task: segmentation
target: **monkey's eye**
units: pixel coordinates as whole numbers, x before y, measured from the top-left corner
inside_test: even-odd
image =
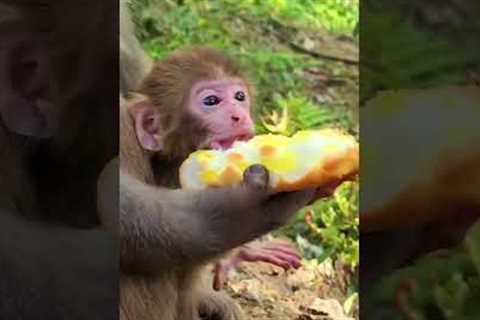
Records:
[[[209,106],[211,106],[219,104],[221,100],[220,99],[220,98],[214,95],[210,95],[203,99],[203,104]]]
[[[245,99],[245,93],[241,91],[239,91],[235,93],[235,99],[239,101],[244,101]]]

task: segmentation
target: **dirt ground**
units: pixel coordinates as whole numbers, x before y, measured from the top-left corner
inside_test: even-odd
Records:
[[[330,261],[326,261],[320,264],[315,260],[303,260],[300,269],[285,271],[281,268],[262,262],[244,263],[231,273],[225,289],[242,307],[248,319],[269,320],[347,320],[356,318],[346,316],[346,310],[353,307],[339,301],[339,296],[344,296],[341,292],[341,278]]]

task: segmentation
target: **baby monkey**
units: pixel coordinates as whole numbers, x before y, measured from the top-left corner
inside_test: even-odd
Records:
[[[198,319],[199,314],[222,319],[242,319],[242,312],[230,297],[200,285],[205,265],[235,248],[239,248],[232,257],[217,263],[214,288],[219,289],[228,271],[242,261],[265,261],[286,268],[300,266],[300,257],[292,247],[283,242],[268,243],[259,247],[241,247],[246,243],[282,225],[297,211],[315,199],[316,191],[311,189],[288,193],[272,194],[268,187],[269,174],[264,167],[255,165],[245,170],[243,183],[236,186],[199,191],[179,189],[178,168],[191,152],[200,149],[227,149],[234,141],[250,139],[255,134],[251,114],[253,103],[253,88],[236,64],[222,53],[209,48],[189,48],[175,53],[156,63],[138,90],[139,94],[120,107],[120,205],[118,218],[120,246],[121,288],[120,319]]]

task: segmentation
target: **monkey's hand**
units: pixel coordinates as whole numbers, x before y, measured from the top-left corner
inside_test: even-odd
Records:
[[[203,225],[208,229],[202,239],[208,241],[210,237],[214,242],[210,247],[219,249],[219,254],[248,242],[283,225],[299,210],[320,197],[330,196],[338,184],[330,185],[326,188],[318,189],[313,188],[290,192],[275,192],[269,184],[269,173],[263,165],[252,165],[245,171],[242,185],[198,191],[198,199],[195,203],[196,217],[202,216]],[[240,252],[239,260],[267,260],[264,250],[248,250]],[[237,264],[234,259],[231,265]]]
[[[251,243],[242,246],[235,251],[234,255],[216,262],[214,268],[214,277],[213,288],[217,291],[221,290],[228,280],[229,272],[237,267],[243,262],[265,262],[282,268],[285,270],[292,268],[298,269],[301,265],[301,257],[297,250],[290,242],[283,240],[274,240],[261,243]]]
[[[235,186],[195,191],[197,197],[193,205],[197,212],[204,216],[204,220],[211,222],[211,232],[223,234],[226,239],[230,239],[236,247],[281,226],[300,209],[316,198],[316,190],[312,188],[290,192],[278,192],[272,189],[269,183],[269,172],[263,165],[253,165],[245,170],[242,183]],[[227,223],[229,227],[225,228]]]
[[[264,262],[281,267],[286,270],[293,268],[298,269],[301,265],[301,257],[295,247],[290,242],[283,240],[275,240],[262,243],[251,243],[243,245],[235,250],[234,254],[215,263],[214,268],[214,277],[213,286],[214,290],[221,290],[228,280],[230,270],[237,268],[243,262]],[[322,188],[317,188],[310,203],[319,199],[331,196],[342,182],[335,182]],[[245,180],[253,177],[246,175]],[[259,167],[255,170],[261,170]]]
[[[201,264],[219,256],[283,225],[299,210],[317,198],[317,191],[313,188],[298,191],[278,193],[272,190],[269,184],[269,174],[265,167],[260,165],[254,165],[245,170],[243,182],[235,186],[203,190],[165,189],[140,183],[130,176],[121,172],[120,183],[120,214],[119,218],[121,250],[121,261],[124,268],[134,268],[140,271],[153,271],[163,267],[167,269],[182,264]]]

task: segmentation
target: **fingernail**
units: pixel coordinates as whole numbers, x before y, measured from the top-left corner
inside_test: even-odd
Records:
[[[253,174],[264,174],[266,170],[265,169],[262,165],[258,164],[256,164],[251,166],[250,165],[249,171]]]

